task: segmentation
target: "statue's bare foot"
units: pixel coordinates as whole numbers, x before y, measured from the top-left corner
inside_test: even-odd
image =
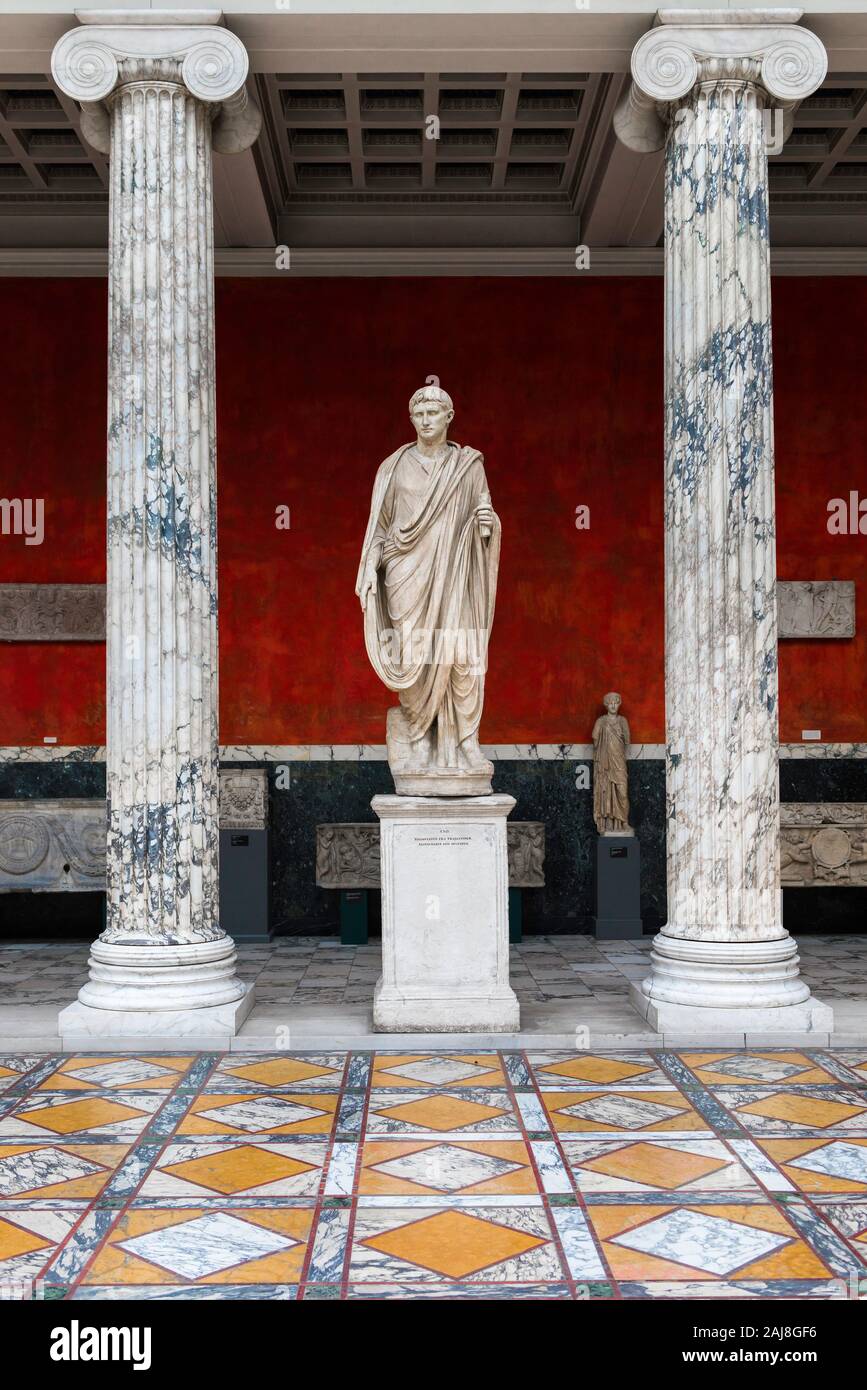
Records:
[[[477,736],[473,736],[460,745],[460,764],[470,770],[487,769],[490,765],[482,753]]]

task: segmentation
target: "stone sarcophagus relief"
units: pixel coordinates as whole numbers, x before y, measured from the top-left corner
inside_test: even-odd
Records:
[[[104,641],[106,634],[106,587],[102,584],[1,584],[0,589],[0,641]]]
[[[98,891],[104,888],[106,852],[105,802],[89,799],[55,799],[34,801],[0,800],[0,890],[71,891]]]
[[[544,869],[545,851],[545,822],[507,822],[508,862],[508,877],[509,887],[543,887],[545,883]]]
[[[378,823],[346,823],[342,824],[325,824],[316,826],[316,882],[319,887],[335,889],[377,889],[381,887],[380,864],[380,828]]]
[[[346,823],[317,825],[316,860],[316,886],[332,889],[377,889],[381,887],[380,866],[380,827],[378,823]],[[545,827],[543,822],[507,822],[509,887],[544,887]]]
[[[782,886],[867,886],[867,803],[782,803],[781,808],[780,861]]]
[[[105,888],[106,856],[106,803],[98,799],[27,799],[0,800],[0,891],[99,891]],[[220,772],[220,826],[224,829],[261,829],[267,827],[268,813],[267,770],[257,769],[227,769]]]
[[[814,581],[783,581],[777,580],[778,639],[845,639],[855,637],[855,585],[853,581],[818,580]]]

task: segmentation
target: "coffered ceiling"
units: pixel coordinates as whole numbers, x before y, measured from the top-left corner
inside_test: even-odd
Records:
[[[425,61],[399,67],[392,43],[354,53],[381,62],[349,65],[346,51],[323,39],[319,58],[340,57],[341,68],[324,61],[314,70],[315,35],[288,65],[289,52],[255,49],[240,22],[234,24],[255,59],[249,85],[263,112],[263,131],[255,149],[243,156],[215,157],[216,243],[225,252],[259,247],[265,256],[279,243],[308,255],[357,251],[396,255],[426,247],[435,274],[437,253],[448,270],[450,254],[470,247],[507,258],[512,251],[572,255],[577,244],[647,255],[662,244],[662,156],[637,156],[616,142],[611,117],[627,84],[629,43],[607,52],[597,38],[583,51],[578,30],[559,71],[546,50],[544,67],[489,63],[434,69]],[[77,106],[57,90],[46,62],[0,76],[0,252],[8,259],[15,250],[98,251],[107,244],[108,162],[82,139]],[[770,162],[772,240],[781,248],[867,248],[867,68],[866,61],[855,71],[832,70],[822,89],[798,107],[787,144]],[[500,42],[486,56],[515,58],[515,46]],[[415,55],[423,61],[438,37],[431,34]],[[265,36],[282,33],[272,15]],[[465,56],[481,57],[475,40]],[[53,26],[60,33],[69,23],[60,17]]]

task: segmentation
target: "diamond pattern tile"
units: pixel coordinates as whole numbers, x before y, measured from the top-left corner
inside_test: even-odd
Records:
[[[0,1284],[8,1297],[108,1298],[502,1299],[668,1298],[830,1298],[867,1263],[867,1055],[852,1049],[690,1049],[670,1051],[305,1052],[0,1058],[0,1187]]]

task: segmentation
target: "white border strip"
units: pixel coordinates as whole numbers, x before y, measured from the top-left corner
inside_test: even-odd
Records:
[[[309,762],[381,762],[387,760],[386,745],[225,745],[220,747],[220,761],[225,763],[270,762],[302,763]],[[106,761],[105,746],[25,745],[0,747],[0,763],[97,763]],[[591,761],[593,756],[593,745],[584,743],[550,744],[483,745],[483,753],[493,761]],[[867,759],[867,743],[812,743],[780,744],[780,759]],[[630,761],[664,760],[665,744],[633,744],[629,754]]]

